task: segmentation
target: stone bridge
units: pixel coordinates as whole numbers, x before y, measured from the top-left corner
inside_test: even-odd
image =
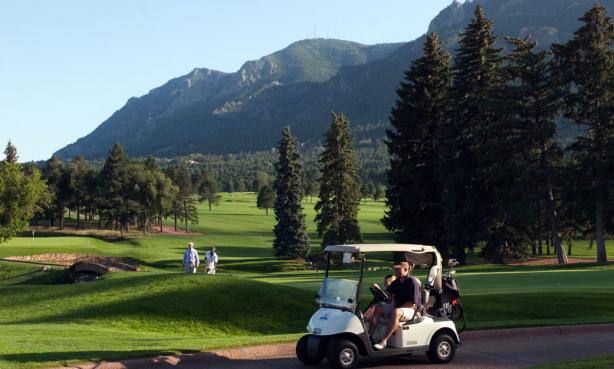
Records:
[[[101,264],[85,262],[76,262],[72,267],[73,271],[79,273],[86,273],[90,274],[103,275],[111,271],[111,268]]]

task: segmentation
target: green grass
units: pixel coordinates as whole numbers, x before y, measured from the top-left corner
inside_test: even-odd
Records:
[[[190,228],[199,234],[183,235],[153,235],[126,240],[112,241],[80,236],[31,237],[15,238],[0,246],[0,257],[54,252],[61,253],[77,252],[135,258],[146,272],[114,274],[94,282],[83,284],[55,284],[64,277],[60,268],[45,273],[38,265],[0,262],[0,369],[24,369],[59,366],[65,363],[148,356],[166,353],[199,351],[231,346],[292,340],[304,332],[308,317],[317,309],[313,297],[319,286],[324,273],[306,270],[294,260],[277,260],[272,257],[274,215],[255,208],[255,194],[236,194],[225,194],[222,203],[211,212],[204,206],[199,206],[200,224]],[[562,266],[516,267],[483,264],[461,267],[458,273],[469,329],[608,322],[614,322],[614,265],[600,266],[589,264]],[[181,273],[181,256],[188,240],[194,241],[201,254],[209,247],[215,245],[220,256],[220,274],[214,277],[203,275],[185,275]],[[362,202],[359,220],[366,243],[393,242],[379,221],[384,211],[384,203]],[[315,233],[313,202],[305,205],[312,248],[318,251],[320,240]],[[381,282],[383,276],[391,272],[387,263],[375,262],[385,268],[365,272],[366,282]],[[595,250],[578,241],[574,245],[574,254],[593,258]],[[355,269],[332,273],[341,277],[355,277]],[[614,245],[608,245],[608,256],[614,258]],[[416,270],[417,275],[424,281],[426,270]],[[370,294],[364,291],[363,302],[367,302]]]
[[[608,355],[606,356],[602,356],[585,359],[569,361],[559,363],[540,365],[536,366],[532,366],[531,369],[599,369],[610,368],[614,367],[614,355]]]
[[[202,252],[212,246],[216,246],[220,255],[224,262],[240,262],[273,260],[272,254],[273,230],[275,219],[271,209],[266,216],[264,210],[256,209],[255,193],[235,193],[224,195],[221,205],[216,207],[210,213],[207,206],[200,204],[199,209],[200,222],[196,225],[190,225],[190,230],[200,234],[182,235],[158,235],[152,234],[147,237],[132,240],[111,242],[89,237],[17,237],[0,246],[0,257],[51,252],[65,253],[76,252],[131,257],[142,263],[164,268],[180,268],[181,255],[188,241],[194,241],[198,250]],[[383,216],[384,203],[369,201],[366,204],[362,203],[359,221],[366,243],[382,242],[392,242],[392,238],[378,220]],[[306,221],[312,248],[318,251],[321,240],[317,235],[314,220],[314,203],[304,202]],[[167,224],[173,224],[172,219],[168,218]]]
[[[106,359],[152,355],[165,352],[192,352],[242,344],[252,344],[292,339],[302,332],[311,312],[303,308],[311,303],[311,297],[294,288],[272,285],[248,279],[228,276],[188,275],[177,273],[120,273],[94,282],[75,285],[38,285],[16,284],[0,288],[0,367],[5,369],[61,366],[65,362],[92,361],[102,358]]]

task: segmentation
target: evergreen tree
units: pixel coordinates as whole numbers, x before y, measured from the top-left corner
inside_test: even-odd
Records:
[[[170,178],[160,171],[155,171],[154,173],[156,180],[155,187],[156,185],[156,196],[154,202],[154,209],[159,225],[160,232],[163,232],[163,222],[166,217],[172,213],[173,207],[173,202],[176,198],[179,190],[177,186],[175,186]]]
[[[556,129],[556,119],[560,106],[561,89],[555,81],[552,63],[547,62],[548,51],[534,52],[536,43],[526,39],[506,38],[514,48],[507,58],[505,71],[508,82],[504,90],[506,104],[500,104],[510,110],[509,124],[515,131],[515,139],[518,158],[517,163],[524,168],[524,175],[517,176],[522,183],[516,186],[521,191],[509,200],[517,205],[514,209],[524,208],[524,214],[517,214],[519,217],[534,223],[539,222],[539,209],[547,209],[549,223],[554,247],[557,251],[558,259],[560,264],[568,263],[561,240],[561,233],[555,195],[555,179],[558,165],[562,158],[560,149],[555,141]],[[529,229],[528,224],[523,225]]]
[[[101,189],[104,203],[110,214],[110,219],[114,224],[114,228],[123,234],[125,223],[127,219],[126,184],[128,183],[129,171],[128,165],[129,160],[121,144],[115,143],[106,159],[100,174],[101,180]]]
[[[319,200],[316,204],[315,209],[317,213],[315,219],[318,234],[322,239],[322,246],[337,244],[343,244],[347,242],[363,242],[357,218],[360,199],[360,182],[357,175],[358,169],[357,159],[353,147],[353,140],[350,129],[350,123],[343,114],[339,115],[332,113],[332,118],[330,128],[326,133],[324,139],[324,152],[320,155],[319,162],[321,174],[321,182],[319,196]]]
[[[12,144],[10,140],[9,140],[6,147],[5,152],[4,150],[5,157],[4,161],[10,163],[17,163],[18,158],[17,151],[16,147]]]
[[[472,21],[460,36],[459,47],[454,58],[453,83],[450,92],[450,103],[451,107],[442,145],[446,150],[440,172],[445,181],[443,202],[446,206],[445,216],[446,242],[453,255],[462,262],[465,258],[465,247],[472,249],[476,244],[483,240],[495,245],[500,243],[499,237],[491,237],[502,230],[491,229],[497,222],[495,213],[501,204],[500,185],[504,185],[508,175],[505,168],[506,153],[497,151],[507,147],[496,141],[505,139],[506,133],[496,132],[505,126],[497,125],[494,97],[500,87],[500,49],[494,47],[497,38],[494,34],[492,21],[486,18],[481,7],[477,5]]]
[[[268,215],[268,209],[273,207],[275,203],[276,196],[274,190],[267,185],[263,185],[260,189],[257,196],[257,207],[260,209],[265,209],[265,214]]]
[[[361,198],[364,199],[364,203],[366,204],[367,200],[372,194],[372,193],[371,189],[367,183],[363,183],[360,187],[360,190]]]
[[[304,196],[302,180],[303,176],[303,170],[300,155],[297,148],[296,142],[292,135],[289,127],[283,127],[282,132],[282,138],[279,145],[279,159],[275,166],[277,176],[273,184],[276,196],[274,206],[275,217],[277,222],[273,230],[275,236],[273,246],[275,257],[304,257],[310,252],[310,247],[301,200]]]
[[[76,208],[77,214],[77,228],[80,228],[80,213],[87,193],[86,180],[86,175],[88,170],[88,166],[83,156],[77,155],[67,166],[68,186],[72,205]]]
[[[64,164],[57,156],[53,155],[46,163],[43,173],[43,176],[47,183],[51,196],[51,200],[48,205],[49,206],[46,210],[48,218],[48,222],[50,227],[55,225],[56,218],[59,222],[61,228],[62,224],[64,211],[64,203],[63,198],[66,196],[63,194],[63,190],[65,175],[65,169]]]
[[[199,201],[205,201],[208,203],[209,211],[211,211],[213,205],[219,205],[221,197],[218,193],[219,191],[219,187],[216,180],[210,176],[207,172],[203,171],[199,177],[198,181],[198,185]]]
[[[591,180],[584,189],[584,195],[592,197],[597,247],[597,263],[607,263],[607,258],[604,233],[606,232],[607,219],[611,218],[614,211],[613,203],[614,165],[614,23],[604,7],[595,5],[580,20],[584,23],[574,34],[574,38],[564,45],[553,45],[557,59],[565,71],[563,81],[572,86],[566,97],[565,116],[573,120],[585,129],[585,134],[581,135],[571,147],[580,167],[578,171],[583,176]]]
[[[445,208],[442,202],[443,184],[438,173],[441,163],[442,130],[445,123],[449,89],[451,84],[450,55],[443,50],[436,34],[430,33],[424,45],[422,57],[414,61],[397,91],[398,99],[389,119],[394,130],[388,130],[386,143],[390,154],[391,168],[388,173],[388,187],[386,191],[386,201],[388,208],[382,222],[393,233],[397,242],[410,243],[433,244],[442,249],[446,242],[443,222]]]
[[[184,163],[179,163],[181,164],[169,166],[167,169],[167,174],[178,188],[178,192],[173,205],[173,212],[175,223],[175,230],[177,230],[177,221],[182,220],[185,225],[185,231],[189,233],[189,223],[196,224],[198,223],[198,214],[196,206],[197,202],[193,195],[194,193],[192,180],[189,172]]]

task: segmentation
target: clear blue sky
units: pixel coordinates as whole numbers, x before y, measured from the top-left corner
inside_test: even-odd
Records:
[[[0,0],[0,145],[3,151],[9,138],[17,148],[21,162],[48,159],[53,152],[89,133],[133,96],[140,96],[171,79],[187,73],[197,66],[234,73],[245,61],[256,59],[281,49],[295,41],[316,36],[349,40],[367,44],[410,41],[425,33],[431,19],[453,0],[308,0],[299,1],[277,0],[190,0],[172,1],[150,0],[37,0]]]

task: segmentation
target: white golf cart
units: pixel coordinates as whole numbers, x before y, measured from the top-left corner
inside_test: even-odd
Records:
[[[454,323],[446,316],[439,317],[428,314],[429,306],[435,303],[428,292],[442,289],[442,257],[434,246],[403,244],[358,244],[326,246],[325,251],[327,263],[324,279],[316,299],[320,307],[310,319],[307,329],[310,333],[304,336],[297,342],[296,353],[299,360],[307,365],[316,365],[326,357],[330,367],[347,369],[357,367],[359,356],[386,357],[425,353],[431,361],[439,363],[449,362],[454,356],[456,348],[461,342]],[[410,320],[402,323],[389,340],[386,348],[378,351],[374,350],[368,333],[368,324],[364,322],[360,306],[360,301],[367,254],[384,252],[393,253],[404,260],[429,268],[429,274],[421,289],[423,305],[418,307],[416,315]],[[353,280],[336,278],[330,271],[335,266],[343,263],[353,265],[357,276]],[[384,334],[385,326],[376,327],[373,339],[375,343]]]

